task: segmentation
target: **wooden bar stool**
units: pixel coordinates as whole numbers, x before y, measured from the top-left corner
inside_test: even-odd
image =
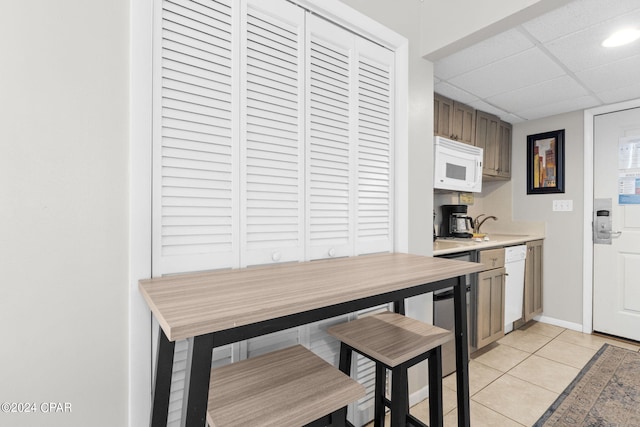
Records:
[[[276,351],[211,370],[211,375],[207,414],[207,421],[210,427],[258,427],[345,426],[347,405],[365,396],[364,387],[301,345],[295,346]]]
[[[453,339],[453,332],[392,312],[385,312],[334,326],[327,329],[330,334],[341,340],[340,369],[346,374],[350,374],[352,352],[355,351],[375,362],[376,368],[374,407],[374,427],[384,427],[385,406],[391,409],[391,426],[396,427],[409,425],[426,426],[409,413],[409,399],[407,369],[419,362],[429,358],[429,426],[443,426],[441,345]],[[385,397],[386,369],[392,370],[391,400]]]

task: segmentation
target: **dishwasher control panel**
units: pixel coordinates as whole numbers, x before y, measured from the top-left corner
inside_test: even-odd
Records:
[[[505,247],[505,263],[513,262],[526,259],[527,251],[527,245],[519,245],[517,246]]]

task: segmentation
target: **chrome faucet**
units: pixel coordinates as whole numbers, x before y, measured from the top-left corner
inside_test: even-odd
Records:
[[[476,233],[480,233],[480,228],[485,221],[489,219],[498,220],[498,218],[494,216],[486,216],[481,222],[480,219],[481,217],[487,215],[485,214],[479,214],[473,221],[473,232]]]

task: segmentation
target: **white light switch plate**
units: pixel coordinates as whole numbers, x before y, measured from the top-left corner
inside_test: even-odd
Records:
[[[553,211],[573,211],[573,200],[553,200]]]

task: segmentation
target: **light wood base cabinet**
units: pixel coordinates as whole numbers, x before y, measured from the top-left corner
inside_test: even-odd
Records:
[[[543,240],[527,241],[527,256],[525,264],[524,302],[524,313],[523,320],[527,322],[543,312],[543,281],[542,277],[543,271]]]
[[[476,315],[475,348],[479,349],[504,336],[504,312],[505,268],[498,268],[478,273],[477,280],[476,309]]]
[[[505,286],[506,271],[504,267],[505,261],[505,252],[503,248],[482,250],[478,252],[478,261],[486,266],[487,270],[478,273],[477,278],[475,297],[475,316],[476,321],[475,330],[475,348],[479,349],[504,336]]]

